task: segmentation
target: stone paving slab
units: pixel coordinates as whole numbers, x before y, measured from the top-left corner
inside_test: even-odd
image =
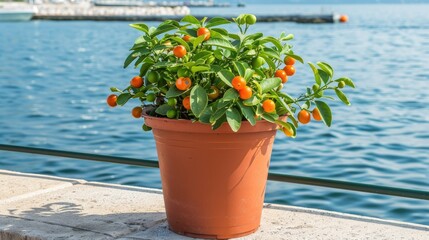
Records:
[[[377,239],[390,240],[429,240],[429,226],[425,226],[419,225],[359,216],[305,208],[269,204],[265,204],[260,227],[258,231],[251,235],[235,239],[244,240],[259,240],[263,239],[284,240],[360,240],[366,239],[373,240]],[[119,239],[122,240],[145,240],[149,239],[166,240],[174,239],[177,240],[186,240],[190,238],[178,235],[168,230],[168,226],[166,220],[160,224],[146,230],[135,233]]]
[[[70,187],[56,190],[56,191],[44,193],[36,195],[31,198],[18,199],[12,202],[5,204],[0,203],[0,216],[27,220],[20,223],[20,228],[29,229],[26,231],[31,231],[35,228],[33,222],[46,224],[45,229],[50,232],[57,232],[49,227],[52,225],[56,230],[58,227],[71,228],[74,232],[74,237],[80,239],[93,239],[84,237],[90,232],[100,234],[105,238],[114,238],[151,227],[161,221],[165,218],[163,198],[159,191],[142,188],[124,186],[98,183],[89,183],[83,182]],[[57,236],[53,237],[47,233],[46,239],[58,239]],[[12,186],[15,182],[10,182],[8,186]],[[24,225],[30,220],[31,225]],[[17,224],[12,226],[16,228]]]
[[[3,170],[0,170],[0,203],[4,203],[28,197],[31,197],[43,193],[73,186],[73,184],[82,183],[86,181],[81,180],[77,180],[64,178],[52,177],[40,175],[32,174],[25,174]]]
[[[185,240],[189,238],[175,234],[168,230],[162,196],[160,190],[109,184],[87,182],[80,180],[66,179],[30,174],[0,171],[2,201],[0,197],[0,240],[73,239],[112,239],[131,240],[154,239],[166,240],[173,239]],[[319,210],[279,205],[266,204],[263,211],[263,215],[260,229],[256,233],[239,239],[245,240],[268,239],[307,239],[311,240],[324,239],[382,239],[391,240],[402,239],[429,240],[429,226],[399,222]],[[33,183],[41,181],[37,188],[32,188]],[[20,185],[20,191],[12,190],[16,185]],[[66,183],[70,185],[63,187],[54,188]],[[33,189],[37,194],[31,194]]]

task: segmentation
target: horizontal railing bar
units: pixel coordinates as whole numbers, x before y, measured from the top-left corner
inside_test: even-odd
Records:
[[[269,173],[268,180],[316,186],[355,191],[370,193],[403,197],[416,199],[429,200],[429,191],[413,190],[402,188],[390,187],[359,183],[318,178],[298,176],[275,173]],[[140,166],[154,168],[159,168],[158,161],[152,160],[146,160],[131,158],[119,157],[93,154],[56,150],[28,147],[0,144],[0,150],[36,154],[69,158],[115,163]]]

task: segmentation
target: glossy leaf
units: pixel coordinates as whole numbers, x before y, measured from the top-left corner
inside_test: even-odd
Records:
[[[190,90],[182,91],[178,89],[177,89],[175,85],[171,86],[173,87],[170,87],[166,94],[166,98],[170,98],[177,97],[183,94],[188,91]]]
[[[185,47],[187,51],[190,51],[190,47],[189,47],[188,43],[181,38],[177,37],[170,37],[170,39],[176,42]]]
[[[277,77],[273,78],[270,78],[262,80],[260,84],[262,91],[262,93],[265,93],[280,86],[281,82],[281,79]]]
[[[240,62],[233,62],[234,67],[237,72],[238,72],[239,76],[245,77],[243,76],[245,76],[246,67]]]
[[[315,81],[318,85],[321,85],[322,83],[322,81],[319,75],[318,70],[314,64],[310,62],[308,63],[312,70],[314,75]]]
[[[168,111],[170,110],[174,110],[174,107],[167,104],[164,104],[160,106],[154,111],[158,114],[166,116]]]
[[[192,68],[191,66],[191,70],[193,73],[200,72],[209,71],[211,68],[208,66],[193,66]]]
[[[168,32],[172,30],[177,29],[177,27],[173,25],[168,24],[164,24],[164,25],[158,27],[151,35],[152,38],[158,35]]]
[[[196,38],[194,38],[192,44],[193,42],[193,49],[195,49],[204,41],[205,37],[205,35],[202,35]]]
[[[211,38],[205,42],[205,45],[216,46],[225,49],[230,50],[236,52],[237,50],[228,40],[216,38]]]
[[[251,68],[246,68],[244,76],[245,80],[248,81],[250,80],[254,73],[254,70],[250,69]]]
[[[341,101],[345,104],[347,105],[351,105],[351,104],[348,99],[347,97],[340,89],[336,88],[335,89],[336,94]]]
[[[285,54],[290,57],[291,57],[296,60],[302,63],[304,63],[304,60],[299,56],[294,54],[288,53]]]
[[[201,115],[207,106],[208,101],[208,97],[206,92],[204,88],[198,85],[197,85],[193,87],[190,94],[190,99],[191,109],[195,116],[198,117]]]
[[[349,78],[347,77],[343,77],[338,79],[334,81],[337,82],[343,81],[346,85],[351,87],[354,88],[355,88],[354,82]]]
[[[136,52],[132,52],[132,53],[128,55],[128,56],[124,62],[123,68],[127,68],[129,65],[130,64],[138,57],[134,56],[134,53]]]
[[[246,106],[254,106],[260,103],[260,100],[254,95],[253,95],[248,99],[244,100],[243,103]]]
[[[331,77],[333,76],[334,72],[332,67],[328,64],[324,62],[317,62],[317,65],[325,72]]]
[[[256,124],[255,113],[252,107],[246,106],[242,103],[243,102],[238,101],[238,104],[244,117],[249,121],[252,126],[254,126]]]
[[[211,18],[208,22],[207,20],[206,27],[209,28],[213,27],[215,26],[227,24],[231,23],[230,21],[224,18],[220,17],[215,17]]]
[[[117,104],[121,106],[122,106],[128,102],[128,100],[133,96],[129,93],[124,93],[120,94],[117,98]]]
[[[222,81],[226,84],[231,87],[233,87],[231,82],[232,82],[233,77],[234,79],[234,74],[231,72],[227,70],[222,70],[219,72],[217,72],[217,74]]]
[[[226,114],[227,121],[229,125],[234,132],[237,132],[241,126],[241,119],[242,117],[240,113],[235,107],[227,109]]]
[[[332,114],[330,108],[325,102],[319,101],[315,101],[315,103],[320,113],[322,119],[326,126],[330,127],[332,122]]]
[[[200,21],[193,16],[191,15],[187,15],[181,19],[181,22],[187,22],[192,24],[196,24],[195,25],[200,27],[201,25]]]
[[[238,99],[239,95],[237,91],[235,89],[231,88],[227,90],[224,94],[222,99],[226,101],[230,101]]]
[[[145,32],[147,34],[149,33],[149,29],[147,25],[143,23],[138,23],[134,24],[130,24],[130,26],[138,30]]]

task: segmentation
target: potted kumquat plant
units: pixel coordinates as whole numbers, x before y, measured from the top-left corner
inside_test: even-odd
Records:
[[[295,137],[298,125],[309,123],[312,118],[330,126],[332,119],[331,110],[324,100],[335,100],[323,94],[329,91],[335,92],[339,99],[349,106],[349,101],[341,89],[347,86],[354,88],[352,80],[346,77],[334,79],[334,70],[326,62],[308,63],[314,74],[315,84],[297,98],[293,97],[282,88],[295,73],[295,62],[303,63],[303,59],[294,53],[288,41],[294,38],[292,34],[281,33],[279,37],[265,36],[261,33],[247,34],[248,28],[256,22],[256,16],[244,13],[231,21],[218,17],[199,20],[188,14],[180,22],[168,20],[155,27],[150,28],[142,23],[130,25],[143,33],[138,37],[131,49],[131,54],[126,58],[124,68],[133,63],[140,73],[131,79],[129,86],[122,90],[112,87],[113,94],[106,99],[109,106],[123,105],[131,99],[139,99],[142,105],[132,108],[132,115],[137,118],[144,118],[143,130],[152,130],[156,141],[166,211],[169,227],[172,231],[189,236],[212,238],[228,238],[248,235],[259,228],[270,158],[276,130],[280,130],[289,137]],[[233,23],[237,25],[239,33],[232,33],[218,26]]]

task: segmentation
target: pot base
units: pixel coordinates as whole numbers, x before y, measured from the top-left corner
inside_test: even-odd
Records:
[[[170,225],[169,228],[168,226],[169,230],[177,234],[189,237],[197,238],[210,239],[226,239],[242,237],[253,233],[257,231],[259,228],[259,226],[252,230],[239,233],[230,234],[224,235],[211,235],[196,233],[186,232],[178,230],[173,229]]]

